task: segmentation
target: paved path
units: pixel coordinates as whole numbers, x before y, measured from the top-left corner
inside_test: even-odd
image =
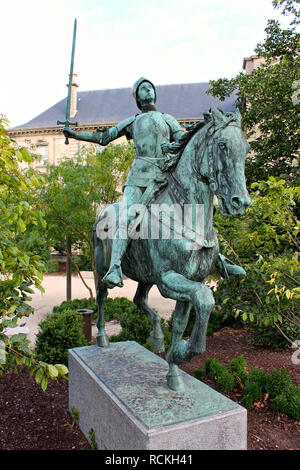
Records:
[[[23,332],[27,334],[27,338],[31,341],[31,347],[34,347],[35,337],[38,331],[38,324],[46,317],[47,313],[51,313],[54,306],[59,305],[62,301],[66,300],[66,277],[63,275],[45,275],[42,284],[45,290],[45,294],[41,294],[36,288],[30,303],[34,308],[34,314],[27,318],[23,317],[19,323],[25,326],[13,329],[11,333]],[[149,304],[159,313],[161,317],[166,318],[170,317],[175,307],[175,301],[163,298],[156,287],[157,286],[153,286],[149,294]],[[123,288],[115,288],[109,290],[109,297],[125,297],[132,301],[137,287],[137,282],[125,278]],[[89,297],[89,292],[77,275],[72,277],[72,299]],[[93,289],[95,295],[94,281],[91,272],[83,272],[84,281]],[[120,327],[111,321],[107,326],[106,330],[108,335],[113,334],[117,334]]]

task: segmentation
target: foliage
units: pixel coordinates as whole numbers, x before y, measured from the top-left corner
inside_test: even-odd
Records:
[[[53,363],[58,362],[64,364],[68,364],[68,349],[88,345],[82,331],[82,318],[75,310],[65,310],[59,313],[48,314],[45,320],[42,321],[39,325],[40,329],[36,337],[36,346],[35,351],[40,361]]]
[[[107,298],[105,303],[104,306],[105,317],[105,321],[109,321],[113,319],[120,321],[124,313],[125,313],[135,307],[134,303],[128,299],[124,297],[117,297],[115,298]]]
[[[91,449],[94,450],[98,450],[97,444],[95,438],[95,432],[93,428],[92,427],[89,431],[88,436],[89,434]]]
[[[267,375],[266,380],[266,384],[265,388],[270,397],[273,398],[282,393],[283,393],[286,388],[290,385],[291,385],[291,379],[289,375],[284,368],[280,370],[273,370]]]
[[[79,249],[86,259],[90,260],[90,265],[94,273],[95,285],[97,280],[97,275],[94,263],[93,234],[93,227],[99,207],[115,202],[121,195],[120,188],[125,179],[130,165],[135,155],[133,145],[108,145],[101,154],[93,152],[89,149],[84,148],[76,158],[62,160],[56,165],[48,165],[47,184],[41,193],[41,203],[45,210],[45,217],[47,221],[47,230],[48,244],[61,247],[70,257],[79,275],[80,271],[72,253],[68,253],[66,239],[70,237],[73,248]],[[92,291],[81,277],[91,296],[93,296]]]
[[[46,240],[45,231],[45,227],[38,226],[32,225],[28,225],[26,231],[26,237],[22,232],[17,238],[17,244],[19,249],[28,253],[31,253],[39,257],[41,263],[43,263],[43,272],[46,272],[48,265],[50,261],[50,250]]]
[[[58,306],[54,306],[53,309],[53,313],[60,313],[65,311],[68,310],[89,309],[93,310],[96,314],[97,310],[97,305],[89,298],[84,298],[82,299],[75,299],[68,301],[64,301]]]
[[[218,375],[216,379],[217,387],[218,390],[223,393],[228,393],[233,389],[234,385],[234,380],[235,380],[233,376],[230,372],[225,369],[223,372]]]
[[[283,7],[283,13],[292,13],[293,17],[289,29],[281,29],[279,22],[270,19],[266,28],[266,38],[264,42],[256,46],[256,54],[264,59],[264,63],[258,67],[249,75],[242,73],[231,79],[224,78],[212,81],[208,92],[222,100],[229,96],[235,91],[237,95],[237,105],[241,112],[243,125],[249,139],[252,151],[251,156],[246,162],[246,176],[249,183],[272,176],[290,178],[299,181],[299,173],[297,167],[293,166],[294,161],[299,159],[300,133],[299,92],[300,60],[299,35],[293,26],[299,19],[299,12],[292,1],[287,2],[274,0],[274,7]]]
[[[246,380],[249,374],[244,356],[242,355],[238,357],[231,360],[229,364],[229,369],[232,374],[233,373],[235,386],[238,387],[242,381],[243,384]]]
[[[271,407],[276,411],[287,415],[297,420],[300,418],[300,387],[293,384],[290,376],[285,369],[277,370],[275,369],[268,373],[257,368],[252,369],[248,374],[248,365],[242,355],[230,361],[228,369],[216,358],[207,358],[205,362],[205,371],[209,378],[216,382],[218,390],[224,394],[235,391],[242,394],[242,403],[247,409],[251,409],[254,403],[270,399]],[[195,369],[194,373],[194,377],[200,380],[203,375],[199,369]]]
[[[241,319],[249,333],[249,340],[254,343],[265,347],[286,348],[290,342],[300,338],[300,325],[299,316],[300,298],[299,294],[300,274],[298,258],[300,225],[298,213],[300,198],[300,187],[291,187],[283,180],[278,180],[271,177],[266,181],[253,184],[252,205],[238,223],[233,220],[231,225],[220,216],[218,210],[214,220],[220,242],[221,251],[236,262],[244,267],[247,273],[246,278],[235,278],[219,281],[215,295],[217,312],[225,316],[234,316]],[[279,340],[278,332],[284,339]]]
[[[224,370],[224,366],[222,366],[219,360],[215,358],[207,358],[205,362],[205,370],[211,380],[215,380],[216,377],[221,374]]]
[[[292,14],[294,15],[294,19],[292,20],[291,24],[299,24],[300,22],[300,11],[299,6],[297,10],[297,6],[299,5],[299,0],[273,0],[272,3],[274,7],[275,8],[280,9],[278,8],[282,8],[282,14],[285,15]]]
[[[33,157],[26,148],[17,146],[9,137],[6,130],[8,122],[4,117],[0,117],[0,357],[0,375],[13,369],[17,372],[19,364],[27,366],[31,375],[35,374],[36,381],[41,384],[43,390],[47,388],[48,378],[56,378],[60,375],[65,377],[67,369],[57,365],[46,364],[38,361],[36,357],[29,347],[29,342],[24,334],[15,334],[9,337],[5,333],[6,328],[16,327],[19,319],[32,313],[33,309],[28,303],[31,299],[34,286],[43,292],[41,285],[43,266],[42,260],[37,254],[32,252],[28,244],[21,242],[27,238],[29,228],[45,228],[45,222],[43,214],[34,198],[35,193],[44,183],[43,177],[32,174],[27,167],[33,161]]]
[[[300,421],[300,387],[293,384],[285,388],[283,392],[275,397],[275,398],[271,400],[271,407],[276,411],[280,413],[286,414],[288,416]]]
[[[214,358],[208,358],[205,362],[205,368],[206,372],[211,380],[215,380],[217,384],[217,387],[220,392],[227,393],[233,389],[235,380],[233,374],[229,371],[222,365],[218,359]]]
[[[197,368],[194,371],[194,372],[193,376],[199,380],[203,377],[204,373],[204,370]]]
[[[248,377],[244,384],[243,391],[243,397],[242,401],[244,406],[249,409],[253,407],[253,402],[261,399],[262,396],[266,389],[267,374],[263,371],[257,368],[253,368],[250,372]]]
[[[57,273],[59,268],[59,264],[58,261],[50,259],[49,260],[46,265],[45,269],[45,273]]]
[[[133,305],[123,312],[120,322],[122,329],[121,333],[117,336],[109,338],[112,341],[135,341],[140,344],[145,346],[149,337],[152,327],[148,319],[145,314],[140,311],[135,305]]]

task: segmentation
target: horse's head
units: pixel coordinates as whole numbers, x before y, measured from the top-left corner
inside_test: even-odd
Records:
[[[202,156],[198,170],[201,175],[208,183],[210,188],[216,195],[218,199],[220,211],[222,215],[242,215],[251,202],[246,186],[244,169],[246,156],[249,150],[249,146],[244,137],[241,128],[241,116],[239,112],[233,113],[224,113],[213,106],[210,111],[206,116],[208,123],[204,139],[200,144],[202,148]]]

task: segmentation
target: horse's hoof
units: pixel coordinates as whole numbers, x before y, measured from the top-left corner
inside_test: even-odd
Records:
[[[105,334],[97,335],[96,342],[99,347],[108,347],[110,343],[108,338],[106,334],[104,333]]]
[[[158,337],[152,336],[152,334],[150,332],[149,343],[150,347],[157,353],[161,353],[165,351],[164,336],[162,337]]]
[[[184,382],[181,376],[179,375],[167,375],[167,383],[169,388],[175,391],[183,391],[185,388]]]

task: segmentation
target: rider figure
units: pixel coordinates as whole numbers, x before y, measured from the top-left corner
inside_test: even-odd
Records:
[[[140,203],[143,193],[149,192],[147,200],[152,198],[155,188],[166,183],[166,178],[161,168],[161,164],[165,158],[164,154],[171,142],[178,142],[185,133],[176,119],[168,114],[157,111],[155,107],[156,97],[155,87],[151,81],[142,77],[133,84],[132,92],[141,113],[131,117],[104,131],[88,132],[76,132],[68,127],[63,130],[65,136],[74,139],[96,143],[104,146],[124,135],[129,139],[133,139],[136,152],[136,157],[132,165],[124,186],[124,194],[121,205],[125,200],[128,207]],[[128,236],[121,235],[119,227],[114,238],[110,267],[103,280],[107,287],[112,288],[116,286],[123,287],[121,264],[122,257],[126,250],[129,240]],[[234,274],[245,275],[245,270],[233,264],[220,254],[216,266],[224,278]],[[128,226],[132,219],[127,216],[126,225]]]

